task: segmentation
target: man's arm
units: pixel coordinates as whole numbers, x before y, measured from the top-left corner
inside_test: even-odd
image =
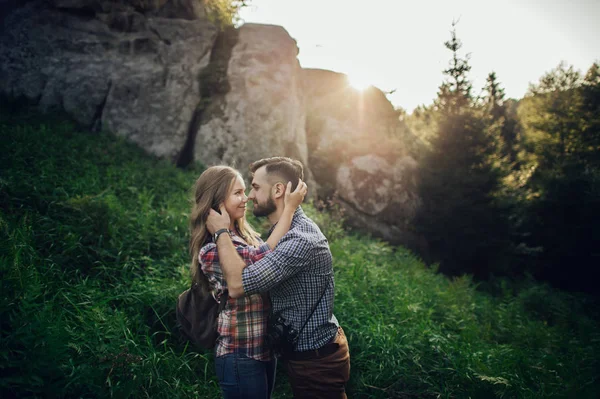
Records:
[[[229,296],[235,298],[243,296],[244,292],[242,280],[242,271],[247,266],[238,253],[229,235],[227,234],[221,234],[217,241],[217,245],[219,260],[229,291]]]
[[[278,250],[267,253],[261,260],[247,266],[238,253],[229,235],[221,234],[218,239],[217,244],[219,263],[228,287],[230,297],[237,298],[252,293],[265,292],[292,276],[309,264],[313,246],[304,239],[288,235],[284,236],[278,245]]]
[[[255,293],[266,292],[303,270],[310,265],[315,249],[315,245],[300,235],[291,233],[284,236],[278,244],[277,250],[268,253],[259,261],[241,270],[241,278],[245,294],[251,294]]]
[[[220,264],[220,260],[217,245],[212,242],[207,244],[200,250],[199,259],[201,269],[207,276],[211,275],[223,285],[226,285],[226,280]],[[254,247],[245,245],[237,245],[234,242],[234,246],[238,254],[246,266],[250,265],[262,259],[265,255],[271,251],[267,244],[262,244],[258,247]]]

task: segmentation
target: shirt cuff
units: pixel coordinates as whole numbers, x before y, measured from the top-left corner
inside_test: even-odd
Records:
[[[258,251],[256,251],[260,254],[265,254],[272,250],[271,249],[269,245],[266,242],[258,246]]]
[[[251,274],[248,270],[248,267],[247,267],[243,269],[242,274],[242,284],[244,291],[244,295],[248,295],[256,293],[256,284],[252,284],[253,280],[251,276]]]

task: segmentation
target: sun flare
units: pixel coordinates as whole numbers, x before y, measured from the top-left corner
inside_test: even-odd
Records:
[[[359,74],[347,74],[348,78],[348,82],[350,86],[359,91],[362,91],[366,89],[372,85],[370,81],[363,76]]]

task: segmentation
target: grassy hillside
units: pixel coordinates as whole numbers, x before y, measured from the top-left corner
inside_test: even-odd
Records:
[[[0,397],[133,398],[218,398],[219,394],[210,353],[198,352],[181,342],[175,326],[174,305],[177,295],[188,285],[187,218],[191,186],[202,169],[185,171],[148,157],[139,150],[107,134],[87,134],[58,119],[4,111],[0,117],[0,290]],[[352,374],[348,389],[350,398],[595,398],[600,396],[599,380],[600,334],[593,304],[584,298],[552,290],[547,286],[531,282],[516,285],[498,281],[494,286],[494,295],[482,293],[467,277],[451,281],[429,270],[405,248],[394,248],[371,238],[347,233],[333,216],[305,207],[329,237],[335,260],[336,280],[335,312],[345,329],[351,348]],[[291,397],[284,374],[279,371],[276,398]]]

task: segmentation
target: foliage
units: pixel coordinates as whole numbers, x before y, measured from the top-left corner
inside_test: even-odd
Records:
[[[438,112],[435,108],[435,106],[422,106],[417,107],[412,114],[405,117],[405,122],[407,127],[412,133],[418,145],[418,151],[416,151],[415,158],[420,159],[423,153],[425,153],[431,146],[431,142],[436,135],[438,128],[437,123],[439,119]]]
[[[487,93],[485,101],[486,104],[489,108],[493,116],[496,118],[503,116],[501,107],[504,103],[505,97],[504,89],[500,85],[495,72],[490,72],[486,80],[486,85],[484,89]]]
[[[74,130],[71,125],[53,121],[26,122],[40,119],[31,113],[18,119],[3,114],[0,123],[3,148],[0,158],[2,177],[0,184],[0,262],[2,295],[0,351],[2,358],[1,397],[129,397],[134,396],[183,397],[205,392],[207,397],[219,397],[218,391],[209,372],[210,355],[192,352],[178,340],[173,309],[174,299],[188,282],[186,239],[188,193],[193,181],[193,174],[179,171],[166,162],[147,158],[141,151],[107,134],[92,135]]]
[[[495,72],[491,72],[488,76],[484,90],[486,94],[483,100],[484,108],[492,119],[493,122],[499,125],[499,129],[500,135],[499,140],[500,146],[499,151],[499,155],[504,158],[505,165],[514,170],[518,170],[519,166],[517,162],[518,154],[520,150],[519,135],[519,126],[516,115],[516,108],[513,101],[505,99],[504,90],[499,82]]]
[[[179,340],[174,313],[175,297],[188,285],[187,220],[191,187],[200,170],[179,170],[165,162],[149,158],[134,147],[110,135],[81,132],[69,124],[31,114],[19,115],[0,115],[0,131],[3,147],[0,157],[0,267],[2,300],[0,311],[1,397],[220,398],[210,353],[195,351]],[[463,397],[480,398],[598,397],[597,375],[600,338],[595,305],[584,297],[559,292],[531,281],[515,292],[512,282],[497,282],[494,296],[480,292],[467,276],[450,280],[427,268],[410,252],[363,236],[347,234],[336,219],[307,205],[305,210],[320,223],[330,240],[336,275],[336,313],[349,338],[352,360],[352,371],[348,393],[351,398]],[[279,370],[275,398],[291,397],[284,374]]]
[[[205,7],[209,20],[216,24],[219,28],[224,29],[231,26],[239,24],[239,12],[241,8],[248,6],[251,0],[204,0]]]
[[[600,216],[600,68],[597,62],[583,75],[565,63],[542,76],[539,83],[531,86],[526,96],[522,100],[505,99],[504,91],[495,72],[489,73],[482,98],[474,98],[467,74],[470,70],[469,57],[459,55],[462,45],[454,28],[445,46],[453,53],[449,66],[444,72],[446,76],[433,105],[417,109],[407,120],[407,125],[426,144],[420,158],[421,177],[420,192],[424,204],[414,224],[415,229],[426,237],[429,247],[421,255],[429,262],[440,262],[439,270],[448,274],[470,273],[479,278],[494,274],[515,276],[530,273],[559,287],[598,293],[590,265],[598,263],[597,239]]]
[[[421,160],[421,176],[419,190],[423,203],[414,226],[428,241],[428,260],[440,262],[440,271],[455,275],[469,272],[483,278],[494,272],[508,272],[504,268],[506,264],[503,252],[508,245],[508,226],[506,222],[506,210],[501,207],[495,196],[500,191],[502,174],[501,163],[498,150],[500,137],[498,124],[485,112],[475,107],[475,100],[471,95],[471,84],[466,75],[470,68],[467,58],[461,58],[458,54],[461,44],[453,29],[451,39],[444,45],[453,52],[450,67],[446,70],[447,80],[442,83],[435,105],[437,119],[435,135],[430,140],[430,147]]]
[[[460,58],[459,51],[462,47],[462,43],[458,38],[456,32],[456,26],[457,22],[453,22],[450,40],[444,43],[445,47],[452,52],[452,56],[449,67],[442,72],[449,77],[440,86],[437,98],[435,102],[437,108],[441,110],[445,110],[451,113],[457,113],[472,103],[473,99],[471,92],[473,87],[468,77],[468,73],[471,68],[468,61],[471,55],[467,54],[464,58]]]
[[[533,172],[524,187],[530,198],[524,205],[523,230],[529,232],[528,245],[543,248],[532,271],[539,277],[549,280],[562,287],[597,292],[593,279],[593,272],[589,266],[598,262],[597,238],[599,233],[597,223],[600,218],[600,120],[597,115],[600,110],[600,82],[598,78],[598,65],[594,64],[584,79],[579,72],[563,63],[543,76],[537,85],[532,85],[528,94],[522,101],[518,113],[523,126],[524,144],[531,154],[529,161]],[[569,265],[568,273],[565,272],[565,265]]]
[[[532,85],[526,97],[519,108],[520,118],[526,132],[526,138],[532,152],[536,154],[537,164],[543,168],[552,166],[563,161],[572,154],[578,151],[579,136],[581,131],[579,110],[582,104],[582,98],[580,94],[581,80],[580,74],[571,67],[567,68],[563,63],[559,67],[543,76],[538,85]]]

